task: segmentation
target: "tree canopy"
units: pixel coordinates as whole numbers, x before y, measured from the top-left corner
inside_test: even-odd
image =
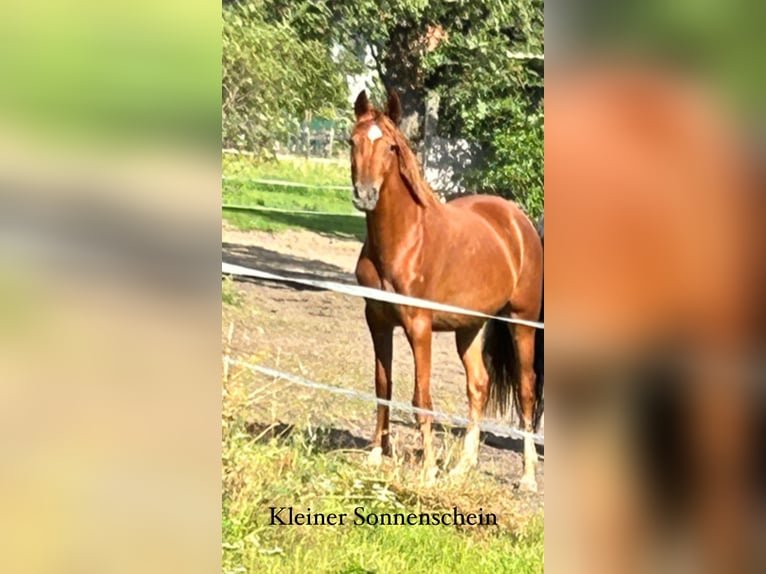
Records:
[[[224,141],[230,145],[242,144],[267,149],[277,134],[308,109],[329,118],[350,116],[345,75],[359,72],[368,46],[384,90],[395,89],[400,95],[404,113],[402,128],[416,144],[421,140],[426,100],[430,93],[439,95],[439,132],[445,137],[463,137],[483,147],[485,161],[465,175],[466,186],[477,191],[496,193],[517,199],[533,216],[543,212],[543,59],[523,56],[543,54],[543,0],[464,0],[442,1],[410,0],[258,0],[228,3],[224,9]]]
[[[259,154],[268,154],[275,144],[309,111],[324,117],[332,118],[347,105],[346,73],[360,70],[361,64],[349,57],[337,61],[333,57],[330,45],[319,39],[303,37],[291,22],[267,19],[267,1],[255,0],[247,3],[233,3],[225,6],[223,13],[222,135],[224,146],[249,149]]]

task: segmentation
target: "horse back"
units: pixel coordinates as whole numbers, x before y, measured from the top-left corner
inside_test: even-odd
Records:
[[[525,263],[525,259],[537,259],[542,257],[542,249],[539,236],[533,223],[516,203],[496,196],[486,195],[473,195],[461,197],[450,202],[446,205],[454,211],[455,219],[469,221],[476,218],[481,218],[504,244],[509,251],[515,264],[520,267]]]

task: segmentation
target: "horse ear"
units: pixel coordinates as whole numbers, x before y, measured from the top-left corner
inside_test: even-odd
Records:
[[[362,116],[368,113],[371,109],[371,105],[368,98],[365,90],[362,90],[357,97],[354,106],[354,110],[357,120]]]
[[[394,90],[389,91],[388,99],[385,110],[385,114],[393,121],[397,126],[401,118],[401,106],[399,98],[397,94]]]

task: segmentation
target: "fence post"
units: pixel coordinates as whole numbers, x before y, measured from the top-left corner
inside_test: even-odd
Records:
[[[329,129],[327,148],[326,146],[326,157],[331,159],[333,150],[335,130],[334,125]]]

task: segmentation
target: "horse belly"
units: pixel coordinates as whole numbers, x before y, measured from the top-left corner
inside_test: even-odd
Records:
[[[480,327],[485,321],[485,319],[466,315],[452,313],[434,312],[432,322],[432,330],[436,332],[450,332],[462,329],[474,327]]]
[[[487,320],[483,318],[467,315],[434,311],[432,314],[432,331],[437,332],[453,332],[461,329],[479,327]],[[377,317],[390,325],[399,326],[404,326],[403,310],[403,306],[368,299],[366,302],[367,307],[374,312]]]
[[[485,246],[480,259],[489,263],[478,265],[476,260],[468,260],[463,257],[453,259],[438,279],[434,279],[433,299],[441,303],[489,315],[495,315],[509,304],[515,283],[515,275],[503,251],[492,246]],[[444,324],[446,328],[455,324],[458,328],[468,327],[486,320],[468,315],[439,312],[434,315],[434,323]]]

